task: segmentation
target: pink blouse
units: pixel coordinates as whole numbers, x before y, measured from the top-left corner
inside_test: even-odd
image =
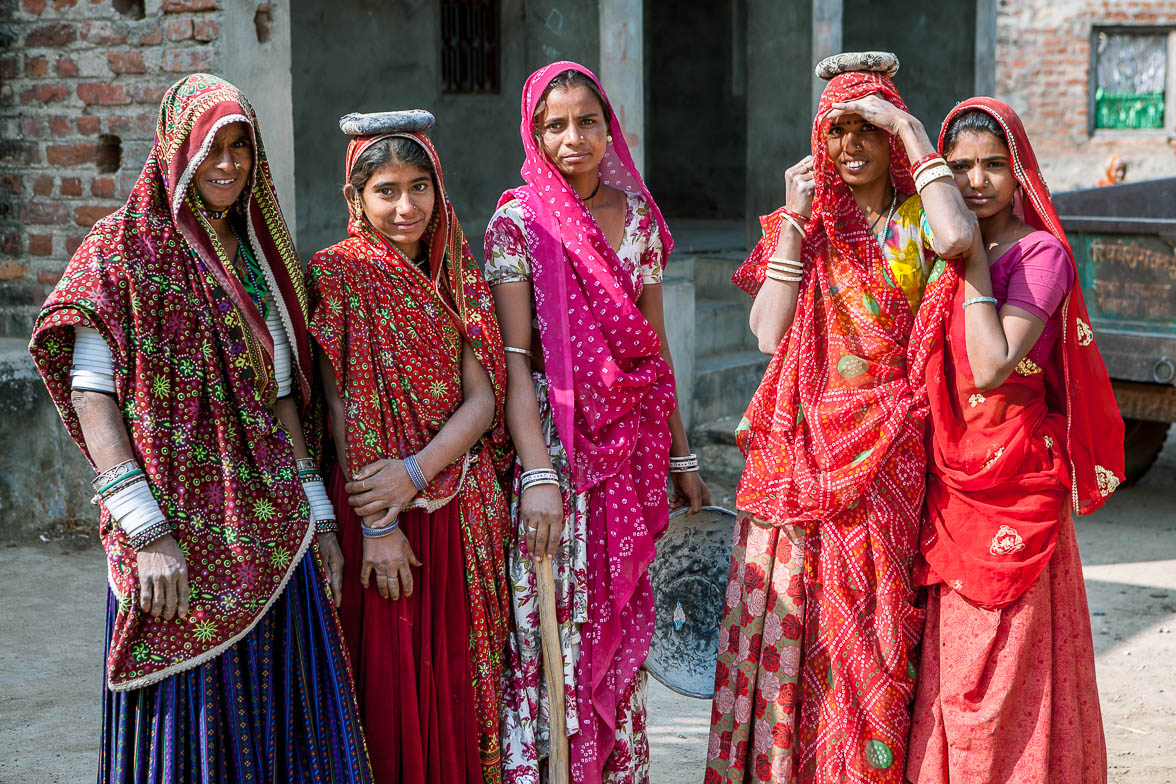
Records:
[[[1022,308],[1045,322],[1045,329],[1028,355],[1035,361],[1047,358],[1061,330],[1061,319],[1059,307],[1075,281],[1074,267],[1063,245],[1048,231],[1035,231],[1020,240],[989,267],[993,290],[999,308],[1007,304]]]

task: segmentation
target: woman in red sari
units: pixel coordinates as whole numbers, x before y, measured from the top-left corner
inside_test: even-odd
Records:
[[[1093,645],[1072,513],[1088,513],[1101,506],[1123,477],[1123,426],[1087,316],[1072,254],[1020,120],[1008,105],[989,98],[975,98],[958,105],[945,121],[939,145],[969,206],[979,219],[982,238],[968,255],[964,275],[927,368],[932,430],[921,580],[928,587],[927,619],[908,770],[909,779],[920,784],[991,782],[1096,784],[1107,780],[1106,756],[1094,671]]]
[[[337,509],[346,568],[340,616],[353,663],[375,780],[384,784],[501,781],[498,722],[501,663],[508,627],[509,599],[504,560],[509,517],[497,474],[510,463],[501,405],[506,384],[503,351],[491,297],[445,193],[439,158],[424,130],[432,124],[431,114],[415,112],[344,117],[344,130],[397,127],[413,129],[356,136],[348,148],[344,194],[351,212],[347,239],[314,255],[309,271],[314,306],[309,330],[322,351],[321,367],[338,459],[329,489]]]
[[[735,276],[735,283],[756,296],[751,326],[773,359],[736,435],[748,461],[737,492],[738,516],[719,647],[706,782],[901,782],[915,674],[913,657],[923,626],[913,576],[924,487],[926,402],[921,382],[931,327],[941,320],[955,270],[942,260],[967,250],[975,224],[920,123],[907,112],[889,76],[898,68],[894,55],[868,53],[833,58],[818,65],[818,74],[829,79],[813,125],[812,154],[787,172],[788,205],[764,219],[765,237]]]

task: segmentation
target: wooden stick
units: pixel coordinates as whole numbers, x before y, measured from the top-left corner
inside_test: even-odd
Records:
[[[566,731],[566,713],[564,683],[564,661],[556,609],[555,590],[552,561],[549,556],[545,555],[534,563],[538,586],[542,649],[545,683],[548,695],[550,748],[549,755],[549,784],[569,784],[569,746]]]

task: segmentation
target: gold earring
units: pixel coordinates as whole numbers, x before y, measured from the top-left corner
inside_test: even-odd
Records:
[[[242,166],[243,165],[239,162],[234,162],[234,165],[235,169],[240,169]]]
[[[363,206],[361,197],[357,194],[353,199],[351,203],[353,214],[358,218],[363,217]]]

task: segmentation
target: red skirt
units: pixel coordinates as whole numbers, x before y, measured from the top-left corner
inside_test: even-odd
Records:
[[[1019,784],[1106,784],[1107,760],[1095,674],[1095,659],[1081,565],[1072,521],[1063,519],[1056,548],[1044,571],[1019,599],[998,611],[974,606],[943,583],[930,587],[907,770],[908,779],[919,784],[968,784],[975,782],[1015,782]]]
[[[340,541],[345,561],[343,599],[339,614],[351,661],[375,784],[453,784],[482,781],[474,691],[470,661],[470,622],[458,504],[455,500],[432,514],[413,509],[399,515],[400,526],[422,566],[413,568],[413,595],[393,601],[380,596],[374,577],[365,590],[359,581],[363,557],[363,540],[359,521],[348,503],[341,470],[335,468],[329,489],[340,523]]]

